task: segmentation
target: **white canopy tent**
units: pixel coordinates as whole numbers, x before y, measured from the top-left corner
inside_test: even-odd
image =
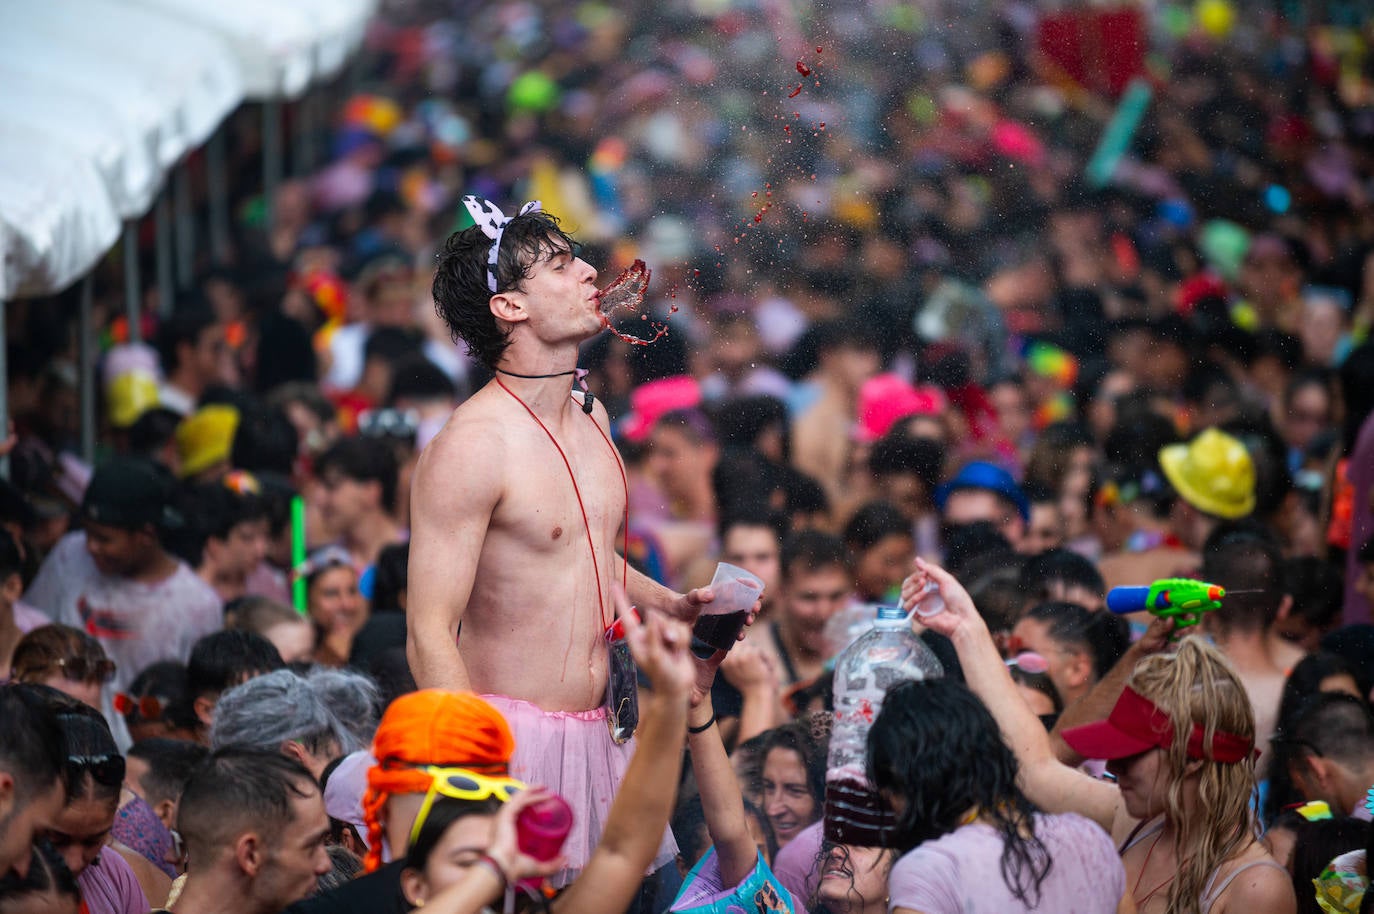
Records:
[[[121,221],[125,223],[126,271],[135,268],[133,223],[157,201],[171,171],[190,152],[216,137],[220,124],[245,99],[274,104],[299,97],[313,81],[334,76],[359,45],[377,0],[234,0],[230,3],[206,3],[201,0],[44,0],[40,3],[0,3],[0,168],[0,308],[6,300],[61,291],[85,275],[119,238]],[[0,430],[5,423],[3,314],[0,310]],[[137,277],[128,285],[131,328],[136,328]],[[83,398],[89,399],[90,361],[83,355]],[[159,230],[165,229],[165,206],[158,205]]]

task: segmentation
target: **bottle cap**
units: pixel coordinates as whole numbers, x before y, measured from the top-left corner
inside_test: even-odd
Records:
[[[905,622],[908,618],[907,613],[899,606],[882,605],[878,607],[876,619],[877,623],[882,623]]]

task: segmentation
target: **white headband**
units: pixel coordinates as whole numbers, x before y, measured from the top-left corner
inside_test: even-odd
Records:
[[[504,230],[513,217],[506,216],[497,206],[489,201],[474,195],[467,195],[462,198],[464,204],[475,223],[492,242],[488,258],[487,275],[489,288],[494,294],[498,289],[496,274],[501,241]],[[518,215],[522,216],[531,213],[542,211],[541,203],[537,201],[529,201],[520,208]]]

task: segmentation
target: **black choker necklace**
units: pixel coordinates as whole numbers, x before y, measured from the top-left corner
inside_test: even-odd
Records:
[[[547,379],[573,375],[584,395],[582,409],[585,414],[591,415],[593,411],[594,396],[589,390],[585,380],[588,370],[576,368],[569,370],[545,374],[521,374],[496,367],[495,372],[501,374],[522,379]]]

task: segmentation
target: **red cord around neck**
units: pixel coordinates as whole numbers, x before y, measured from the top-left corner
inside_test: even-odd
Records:
[[[545,433],[560,455],[570,478],[583,520],[597,584],[600,616],[603,632],[608,626],[605,608],[605,589],[602,585],[594,543],[588,517],[578,483],[566,454],[556,438],[539,417],[521,398],[507,387],[498,376],[494,378],[500,387],[521,405]],[[625,509],[623,525],[622,570],[622,587],[627,580],[628,559],[628,481],[617,451],[609,438],[594,417],[586,413],[605,442],[621,475],[625,498]]]

